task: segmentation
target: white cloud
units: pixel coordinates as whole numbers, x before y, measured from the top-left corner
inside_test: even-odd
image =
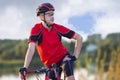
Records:
[[[83,36],[84,40],[86,39],[87,35],[89,35],[88,33],[81,31],[78,30],[80,29],[76,29],[73,24],[68,23],[69,19],[72,17],[77,16],[81,16],[87,14],[85,13],[90,13],[91,15],[94,19],[95,23],[93,25],[91,34],[92,33],[99,33],[105,36],[109,33],[116,32],[120,32],[119,25],[120,27],[120,4],[120,0],[74,0],[66,0],[64,3],[64,0],[60,0],[62,1],[54,2],[56,1],[51,1],[55,6],[56,9],[55,14],[55,19],[56,23],[60,23],[61,24],[69,27],[69,28],[74,30],[81,34]],[[24,4],[23,2],[23,6],[21,1],[20,3],[21,8],[19,5],[15,5],[15,3],[13,6],[6,4],[7,6],[3,8],[5,9],[0,8],[1,9],[0,12],[3,12],[1,13],[0,14],[0,38],[14,38],[12,39],[21,38],[19,39],[27,38],[29,35],[29,31],[31,27],[34,23],[38,22],[35,16],[32,16],[35,14],[35,6],[37,6],[39,1],[34,2],[36,3],[32,3],[32,0],[30,0],[28,4]],[[99,16],[98,15],[102,13],[104,14]],[[32,4],[34,7],[31,7]]]
[[[27,26],[29,25],[29,21],[30,23],[31,21],[30,25],[32,25],[33,21],[32,21],[30,16],[26,14],[23,13],[24,10],[22,11],[16,7],[14,6],[10,6],[6,8],[0,16],[0,38],[3,39],[7,39],[5,38],[10,39],[24,39],[28,37],[30,28],[32,26]]]
[[[108,15],[97,19],[96,22],[95,26],[92,28],[94,29],[93,32],[95,33],[99,33],[103,35],[104,38],[108,33],[111,33],[120,32],[120,27],[119,29],[120,25],[120,17],[118,16],[110,15],[112,16]]]
[[[119,11],[120,7],[119,5],[120,1],[116,0],[117,1],[107,0],[106,1],[106,6],[102,8],[102,11],[106,14],[103,16],[99,17],[95,17],[96,23],[94,25],[93,29],[93,33],[98,33],[102,34],[103,38],[106,37],[107,34],[111,33],[120,32],[120,28],[119,30],[120,24],[120,9]]]
[[[10,38],[14,38],[12,37],[17,38],[20,36],[16,36],[14,35],[19,35],[21,31],[19,31],[21,26],[22,26],[22,20],[24,20],[24,19],[21,12],[14,7],[11,6],[11,7],[6,8],[4,12],[2,12],[4,13],[0,15],[0,38],[3,37]]]

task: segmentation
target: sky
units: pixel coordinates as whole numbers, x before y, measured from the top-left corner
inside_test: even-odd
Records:
[[[40,22],[39,18],[37,17],[36,16],[36,9],[38,6],[39,5],[44,2],[49,2],[54,5],[55,9],[55,16],[54,14],[55,19],[55,23],[57,23],[65,26],[75,31],[80,34],[83,38],[83,40],[86,40],[88,35],[96,34],[101,34],[104,39],[109,33],[113,33],[120,32],[120,4],[120,0],[0,0],[0,39],[25,39],[29,37],[29,34],[31,29],[36,23]]]

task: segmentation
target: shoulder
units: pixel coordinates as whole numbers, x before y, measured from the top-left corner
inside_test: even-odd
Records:
[[[60,32],[67,32],[71,30],[65,26],[58,24],[53,23],[55,24],[53,24],[54,28],[55,28]]]
[[[54,23],[53,26],[57,28],[64,27],[65,27],[65,26],[58,24]]]
[[[31,28],[36,30],[41,28],[42,27],[42,23],[37,23]]]
[[[31,30],[31,34],[35,35],[33,34],[39,34],[40,30],[42,27],[42,23],[38,23],[34,25]]]

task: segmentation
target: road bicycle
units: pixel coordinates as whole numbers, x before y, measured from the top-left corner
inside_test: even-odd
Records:
[[[41,74],[45,73],[45,80],[50,80],[48,76],[50,70],[51,72],[52,70],[54,78],[51,80],[65,80],[65,76],[64,79],[61,79],[60,72],[59,73],[60,69],[59,71],[60,68],[56,66],[58,65],[54,64],[52,66],[46,67],[42,67],[39,69],[33,70],[29,70],[25,73],[27,74],[25,75],[23,80],[26,80],[26,76],[30,74],[35,74],[36,75],[36,79],[39,80],[44,80],[42,79],[41,79],[37,76],[40,74]],[[22,74],[22,73],[21,72],[21,74]]]

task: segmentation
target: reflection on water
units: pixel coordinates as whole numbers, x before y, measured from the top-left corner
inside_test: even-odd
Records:
[[[75,80],[95,80],[95,76],[93,75],[88,76],[88,73],[86,69],[82,69],[78,70],[75,70],[75,75],[74,73],[75,77]],[[12,75],[6,75],[0,76],[0,80],[19,80],[21,79],[17,76],[10,74]],[[35,75],[30,75],[29,79],[28,77],[27,80],[37,80]],[[38,80],[44,80],[44,75],[45,74],[39,76],[39,78],[42,78]],[[63,79],[63,75],[62,73],[62,77]]]
[[[0,77],[0,80],[20,80],[17,76],[13,75],[4,75]]]
[[[22,80],[18,77],[20,76],[12,75],[13,74],[9,75],[6,75],[0,76],[0,80]],[[37,80],[37,79],[35,75],[31,75],[31,77],[27,77],[27,80]],[[43,80],[44,78],[43,74],[42,76],[41,74],[39,77],[40,80]]]

